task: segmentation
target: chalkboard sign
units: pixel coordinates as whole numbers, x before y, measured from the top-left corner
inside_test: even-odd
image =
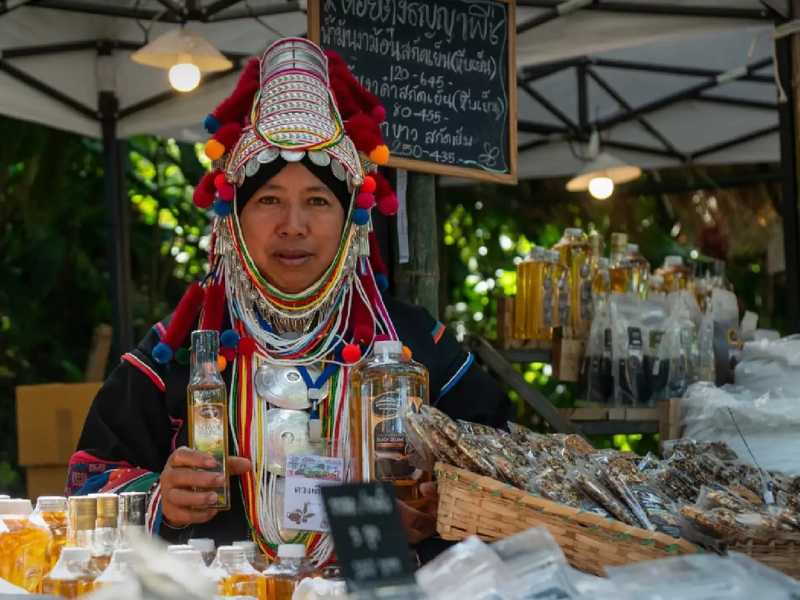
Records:
[[[413,583],[413,572],[409,548],[397,507],[393,485],[386,483],[367,483],[321,487],[323,498],[337,557],[350,591],[367,589],[380,585]]]
[[[515,41],[515,0],[309,0],[309,37],[324,48],[339,52],[363,85],[382,100],[387,112],[383,133],[392,154],[390,166],[411,170],[515,184],[517,180]]]

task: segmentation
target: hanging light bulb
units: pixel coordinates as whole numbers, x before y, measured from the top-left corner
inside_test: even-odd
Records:
[[[180,92],[189,92],[195,89],[200,84],[201,74],[199,68],[194,64],[190,62],[182,62],[171,66],[168,72],[168,78],[171,86],[176,90]]]
[[[604,200],[611,196],[615,187],[614,181],[609,177],[603,176],[595,177],[590,180],[588,184],[588,191],[595,199]]]
[[[234,67],[232,63],[208,41],[201,36],[184,28],[178,28],[165,33],[132,54],[131,59],[135,62],[149,66],[168,70],[169,83],[176,91],[189,92],[199,85],[202,73],[228,70]]]

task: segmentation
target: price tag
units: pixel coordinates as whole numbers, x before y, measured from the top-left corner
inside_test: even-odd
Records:
[[[401,584],[412,581],[413,571],[408,544],[397,507],[393,485],[386,483],[372,483],[322,487],[322,492],[337,555],[350,591],[362,590],[394,583]]]
[[[319,531],[329,531],[329,525],[322,500],[321,486],[338,484],[343,480],[344,463],[342,458],[315,456],[317,455],[291,455],[287,457],[285,486],[284,491],[283,528],[290,530]]]

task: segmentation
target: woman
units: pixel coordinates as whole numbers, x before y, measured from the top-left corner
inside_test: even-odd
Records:
[[[425,310],[383,298],[377,288],[384,271],[370,227],[370,209],[375,205],[386,214],[396,211],[396,199],[375,166],[389,158],[378,127],[385,114],[377,99],[359,86],[341,59],[302,39],[284,39],[270,46],[260,61],[250,61],[233,94],[205,120],[213,136],[205,148],[216,168],[196,186],[195,203],[215,211],[209,276],[189,288],[170,319],[155,326],[136,349],[126,354],[94,400],[70,468],[68,487],[73,492],[151,490],[147,522],[150,530],[175,543],[194,537],[213,537],[218,544],[252,538],[271,556],[280,542],[303,542],[317,565],[329,560],[333,546],[325,533],[282,531],[273,516],[281,500],[280,477],[262,464],[263,447],[274,427],[267,425],[275,408],[307,420],[310,413],[322,421],[322,436],[340,447],[347,447],[346,422],[350,369],[379,337],[401,340],[431,372],[431,402],[454,417],[501,426],[507,417],[508,402],[493,381],[472,363],[472,358]],[[233,477],[231,511],[210,510],[219,476],[204,470],[214,459],[186,447],[186,389],[189,374],[185,359],[190,331],[197,328],[221,330],[223,374],[229,389],[231,455],[227,469]],[[430,502],[418,510],[401,503],[401,515],[413,544],[434,534],[436,497],[433,485],[422,490]],[[275,389],[277,373],[285,375],[295,390]]]

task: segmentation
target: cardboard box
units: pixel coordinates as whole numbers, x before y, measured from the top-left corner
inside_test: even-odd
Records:
[[[27,497],[31,499],[34,503],[39,496],[62,496],[65,492],[67,473],[67,464],[54,466],[38,466],[26,468],[27,490]]]
[[[92,402],[102,383],[82,383],[80,384],[50,384],[30,386],[17,386],[16,391],[18,453],[19,464],[25,466],[49,466],[64,469],[75,449],[87,414]]]

